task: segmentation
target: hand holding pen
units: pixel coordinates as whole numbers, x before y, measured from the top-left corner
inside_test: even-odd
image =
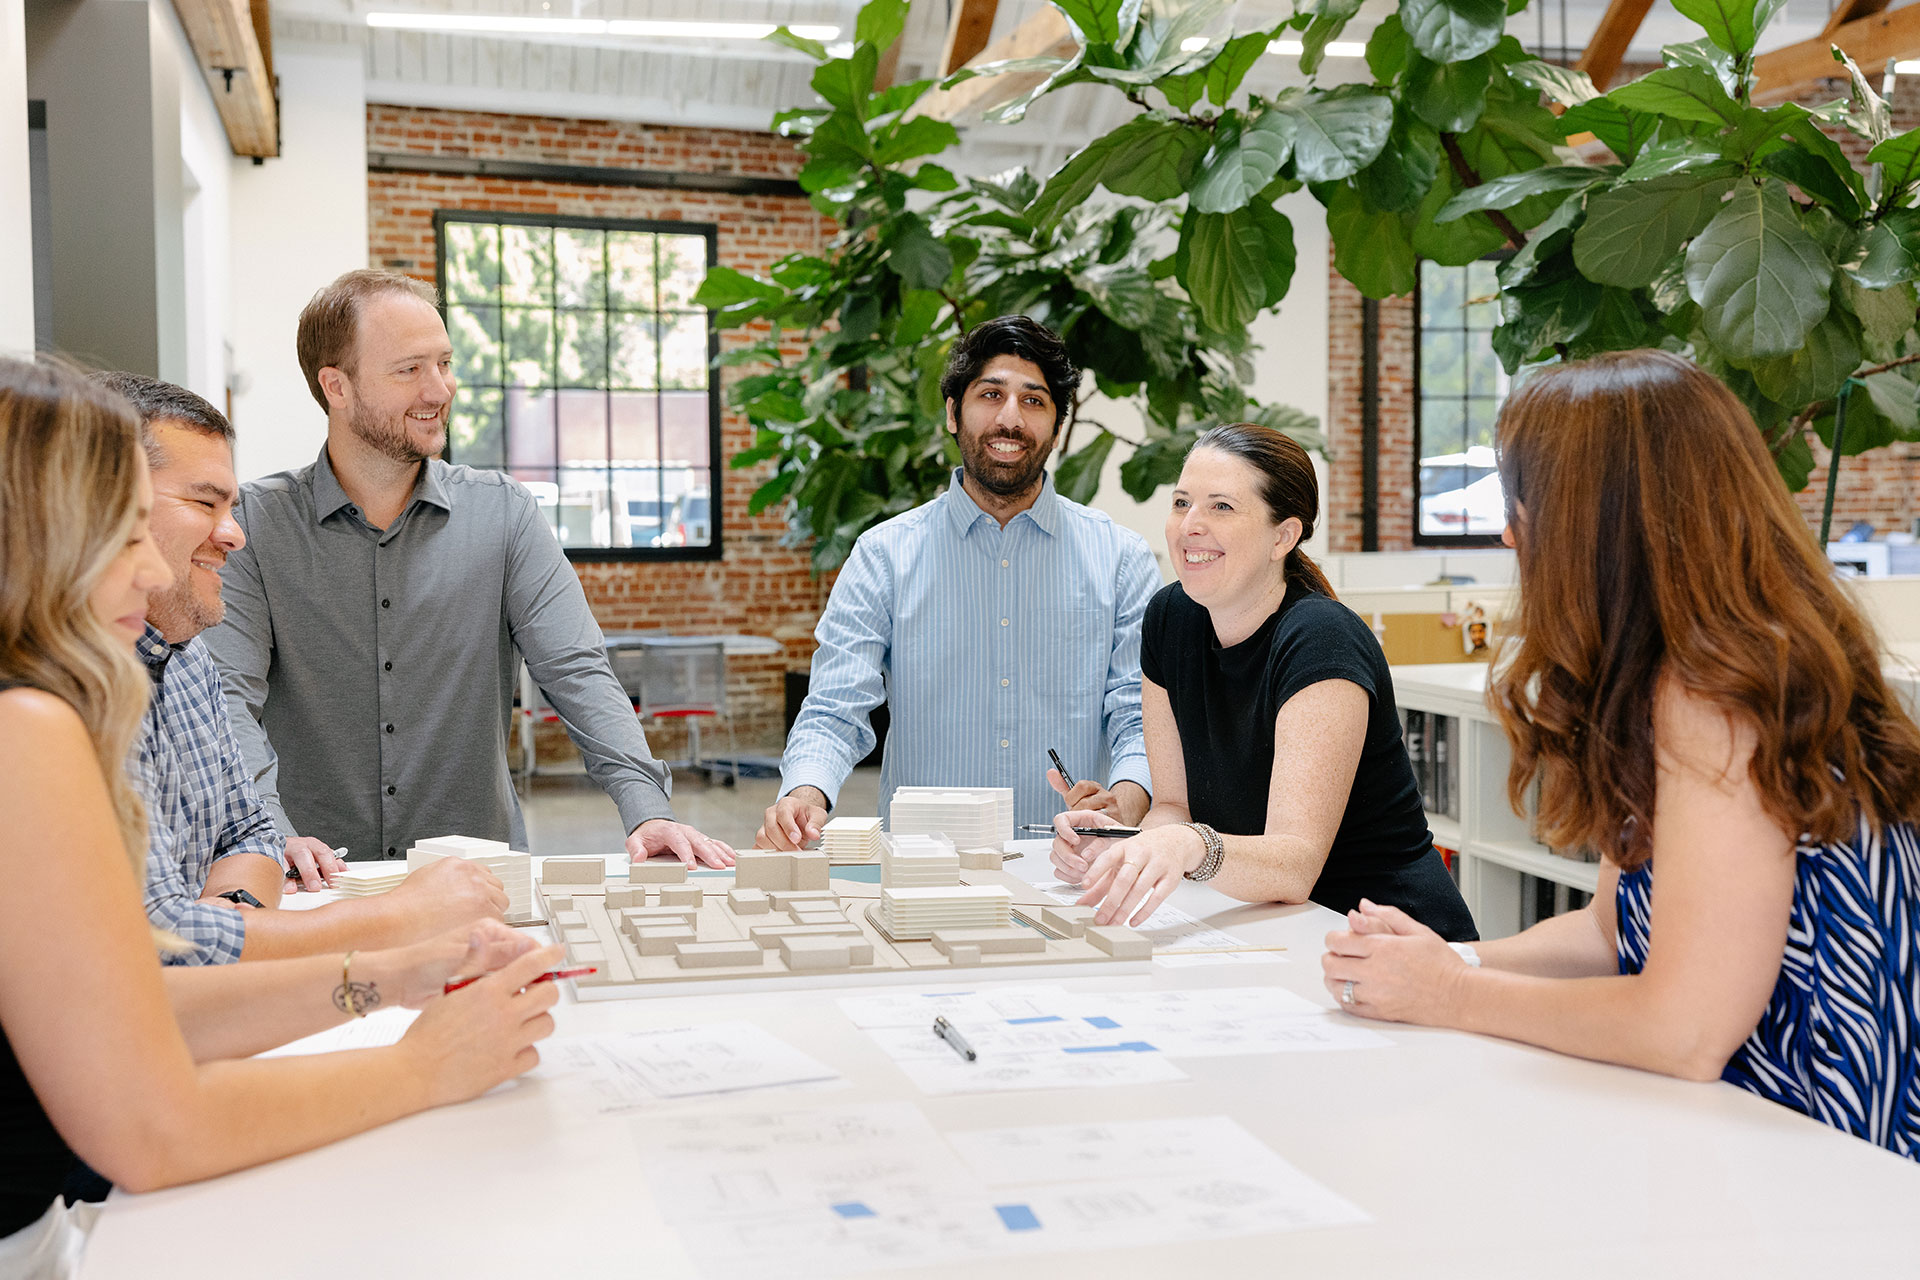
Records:
[[[1052,833],[1054,838],[1050,854],[1056,873],[1064,883],[1081,884],[1094,859],[1114,841],[1140,835],[1140,828],[1124,826],[1104,812],[1080,809],[1057,814],[1051,827],[1040,829]]]

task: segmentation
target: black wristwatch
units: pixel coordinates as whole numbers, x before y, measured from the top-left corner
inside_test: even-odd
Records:
[[[263,908],[264,904],[247,890],[243,889],[236,889],[214,895],[237,905],[244,905],[256,908]]]

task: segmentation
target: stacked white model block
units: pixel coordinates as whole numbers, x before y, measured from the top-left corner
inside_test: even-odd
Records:
[[[959,884],[959,859],[951,840],[942,835],[892,835],[882,856],[882,887],[876,922],[890,937],[900,940],[931,938],[936,931],[952,929],[997,929],[1011,926],[1012,893],[1001,886],[969,886]]]
[[[890,806],[889,829],[893,835],[944,834],[960,849],[981,848],[998,849],[1015,836],[1012,788],[899,787],[894,791]]]
[[[532,888],[531,859],[529,853],[510,850],[505,842],[452,835],[422,840],[407,850],[407,867],[410,872],[441,858],[452,857],[481,864],[501,881],[509,900],[506,915],[509,920],[526,918],[532,915]]]
[[[403,864],[382,861],[350,863],[334,876],[330,886],[343,897],[369,897],[390,891],[398,886],[407,876],[409,868]]]
[[[827,822],[822,829],[821,849],[835,865],[871,863],[881,852],[883,834],[881,820],[877,817],[837,817]]]

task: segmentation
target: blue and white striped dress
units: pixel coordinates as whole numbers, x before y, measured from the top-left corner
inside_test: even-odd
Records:
[[[1755,1030],[1728,1061],[1722,1079],[1911,1159],[1920,1160],[1920,833],[1907,823],[1876,831],[1863,821],[1851,843],[1803,844],[1796,851],[1796,883],[1782,967],[1771,999]],[[1617,898],[1619,968],[1623,974],[1639,973],[1651,942],[1651,864],[1620,876]]]

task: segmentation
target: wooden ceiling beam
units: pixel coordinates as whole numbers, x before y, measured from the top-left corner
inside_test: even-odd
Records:
[[[1651,8],[1654,0],[1611,0],[1588,44],[1574,65],[1574,69],[1586,72],[1600,91],[1604,93],[1618,70],[1633,39]]]
[[[1830,37],[1841,27],[1852,21],[1882,12],[1889,6],[1889,0],[1839,0],[1832,10],[1822,32],[1823,36]]]
[[[1845,77],[1845,69],[1832,59],[1830,46],[1839,45],[1861,68],[1872,82],[1877,80],[1886,61],[1920,57],[1920,2],[1848,21],[1826,34],[1758,56],[1754,64],[1756,102],[1773,103],[1796,97],[1815,88],[1821,81]]]
[[[270,58],[270,37],[264,40],[261,33],[267,29],[269,0],[172,0],[205,77],[235,155],[263,158],[279,155],[278,122]]]
[[[973,60],[984,51],[989,42],[998,7],[998,0],[961,0],[952,13],[938,71],[939,77],[944,77]]]
[[[1001,75],[976,76],[946,90],[934,88],[913,107],[911,114],[951,121],[968,114],[976,114],[1013,99],[1042,83],[1048,77],[1046,72],[1018,72]],[[962,65],[976,67],[996,62],[1042,56],[1071,57],[1079,45],[1060,10],[1047,3],[1006,36],[989,44]]]

